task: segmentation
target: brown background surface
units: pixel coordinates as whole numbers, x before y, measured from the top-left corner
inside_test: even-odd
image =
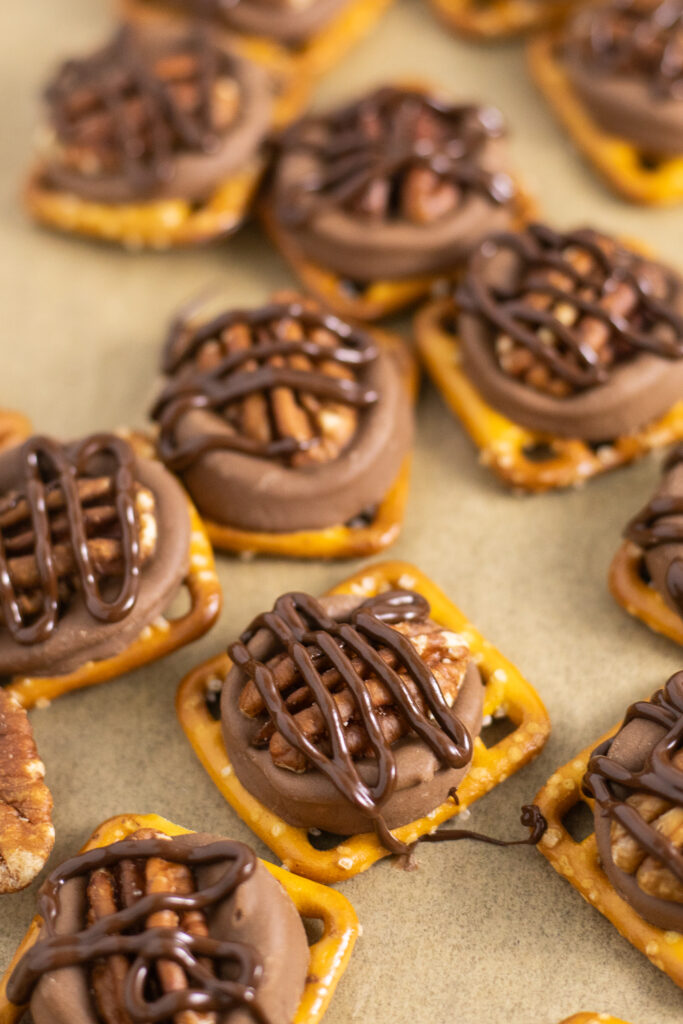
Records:
[[[622,614],[606,593],[605,576],[625,518],[645,501],[658,474],[654,459],[592,484],[586,490],[524,500],[508,495],[478,466],[469,444],[430,385],[423,386],[412,494],[403,536],[389,555],[411,560],[437,581],[494,643],[522,669],[548,704],[555,730],[543,756],[472,809],[471,828],[518,835],[518,810],[558,765],[616,721],[628,703],[649,693],[683,663],[680,651]],[[134,256],[42,232],[26,222],[15,197],[31,150],[39,87],[56,60],[100,40],[112,15],[105,0],[34,0],[2,5],[0,117],[4,139],[2,158],[2,352],[0,403],[26,410],[38,429],[66,437],[123,424],[142,424],[152,389],[161,338],[169,315],[184,300],[211,284],[230,302],[256,303],[292,279],[255,229],[220,247],[182,254]],[[582,1008],[609,1011],[637,1024],[670,1024],[681,1019],[681,992],[623,940],[535,851],[461,844],[420,849],[418,872],[405,873],[385,862],[343,886],[365,928],[325,1024],[409,1024],[551,1024]],[[125,811],[156,811],[186,826],[229,834],[249,842],[250,832],[223,803],[186,743],[174,716],[172,696],[187,669],[222,648],[248,620],[287,588],[322,592],[355,566],[259,561],[247,564],[223,556],[218,563],[226,601],[220,624],[201,643],[130,677],[58,701],[31,716],[56,802],[57,841],[53,865],[80,845],[101,819]],[[336,100],[367,84],[406,74],[427,75],[459,97],[497,102],[510,120],[515,161],[549,218],[564,226],[587,222],[645,239],[671,260],[678,260],[683,211],[644,211],[613,200],[574,154],[527,79],[520,45],[488,49],[459,42],[443,31],[420,0],[400,0],[379,28],[320,87],[320,100]],[[33,912],[33,892],[0,899],[0,968],[4,967]]]

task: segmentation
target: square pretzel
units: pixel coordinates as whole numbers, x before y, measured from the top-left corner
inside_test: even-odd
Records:
[[[199,638],[215,623],[221,608],[222,594],[215,568],[213,553],[205,528],[196,510],[188,499],[190,526],[189,568],[183,584],[190,598],[190,608],[181,616],[173,620],[162,615],[144,628],[136,640],[120,653],[97,661],[90,661],[72,672],[59,676],[13,676],[3,688],[14,695],[25,709],[42,705],[68,692],[108,681],[167,655]]]
[[[435,11],[456,33],[479,40],[488,41],[507,38],[544,27],[561,19],[571,9],[569,1],[548,3],[543,0],[465,0],[429,0]]]
[[[259,156],[241,171],[235,173],[219,185],[210,197],[200,203],[178,198],[111,204],[86,200],[74,194],[47,187],[41,183],[42,168],[39,164],[31,173],[24,191],[24,202],[33,219],[52,228],[121,245],[131,250],[150,248],[159,250],[203,244],[234,233],[249,214],[267,165],[266,156]],[[310,77],[305,71],[296,70],[292,59],[278,48],[258,39],[236,39],[236,52],[271,71],[281,87],[276,99],[272,121],[273,130],[281,128],[297,117],[308,102],[312,85]]]
[[[286,261],[308,291],[315,296],[327,307],[342,317],[371,322],[381,319],[411,306],[434,291],[443,281],[454,276],[443,273],[406,278],[380,280],[366,284],[352,282],[333,271],[309,261],[301,252],[298,246],[279,225],[268,200],[260,205],[260,217],[265,230]],[[536,211],[535,201],[518,185],[513,230],[519,230],[534,218]],[[427,91],[428,87],[423,83],[410,81],[397,84]]]
[[[556,871],[570,882],[582,896],[606,917],[624,937],[679,986],[683,987],[683,933],[662,930],[647,922],[625,901],[618,894],[600,865],[596,840],[594,832],[579,843],[574,840],[563,823],[568,812],[581,801],[592,810],[593,801],[582,793],[582,782],[592,753],[598,745],[614,735],[617,730],[616,726],[581,752],[569,762],[554,773],[536,797],[535,802],[547,820],[548,828],[538,846],[539,851],[546,857]]]
[[[32,430],[31,424],[27,417],[20,413],[12,410],[0,409],[0,451],[10,448],[24,440],[31,434]]]
[[[261,862],[281,885],[294,904],[301,917],[321,920],[323,928],[322,935],[310,948],[309,968],[305,987],[292,1024],[318,1024],[326,1010],[347,964],[359,933],[359,923],[352,905],[342,894],[313,882],[294,876],[289,872],[267,862]],[[113,817],[99,826],[80,852],[108,845],[125,839],[140,829],[155,829],[171,837],[191,832],[155,814],[129,814]],[[33,921],[0,981],[0,1024],[18,1024],[27,1008],[10,1004],[6,992],[8,981],[19,960],[37,942],[42,922],[38,915]]]
[[[643,550],[629,541],[624,541],[619,548],[610,566],[609,579],[610,591],[619,604],[630,614],[640,619],[652,630],[665,636],[683,647],[683,618],[671,609],[662,596],[643,576]]]
[[[548,715],[537,693],[521,675],[478,631],[434,583],[411,564],[391,561],[361,570],[332,589],[329,594],[354,594],[367,599],[387,589],[414,589],[430,602],[432,618],[442,626],[466,637],[485,684],[483,716],[505,715],[516,727],[511,733],[489,748],[479,736],[475,741],[472,765],[457,790],[458,804],[450,799],[422,818],[392,831],[401,842],[410,845],[486,794],[539,754],[551,732]],[[197,667],[181,682],[176,703],[180,722],[197,756],[228,803],[290,871],[327,884],[345,880],[370,868],[373,863],[390,855],[373,832],[342,838],[332,850],[319,850],[311,843],[308,830],[291,826],[249,793],[236,777],[223,742],[221,724],[213,718],[207,707],[207,695],[217,690],[232,666],[228,654],[222,654]]]
[[[402,527],[410,480],[411,458],[409,454],[404,460],[394,483],[374,511],[369,523],[353,524],[338,524],[326,528],[288,532],[263,532],[244,530],[204,518],[204,525],[210,540],[215,548],[230,552],[307,559],[340,559],[364,557],[379,552],[394,543]],[[411,403],[416,399],[419,382],[417,363],[401,339],[389,332],[373,329],[370,333],[377,343],[393,352],[398,360]]]
[[[590,478],[627,464],[658,448],[683,439],[683,401],[679,401],[661,418],[638,431],[595,446],[579,439],[567,439],[526,429],[496,411],[486,402],[461,368],[458,337],[447,327],[453,309],[451,300],[437,300],[420,310],[415,319],[415,330],[418,349],[430,375],[452,411],[461,422],[479,450],[479,460],[507,484],[517,489],[535,493],[581,485]]]
[[[530,71],[537,85],[580,152],[616,191],[631,201],[648,205],[668,205],[683,201],[683,156],[663,157],[656,163],[634,143],[605,132],[594,119],[575,91],[556,53],[559,40],[558,31],[547,31],[532,39],[528,45],[527,55]]]

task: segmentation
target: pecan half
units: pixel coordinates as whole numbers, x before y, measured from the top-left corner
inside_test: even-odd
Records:
[[[131,905],[144,896],[157,893],[187,895],[197,890],[191,868],[185,865],[170,862],[158,857],[149,857],[143,862],[122,860],[113,873],[108,869],[99,869],[91,874],[87,889],[89,924]],[[115,955],[98,962],[92,970],[91,984],[98,1012],[105,1024],[132,1024],[125,1008],[124,987],[130,964],[125,956]],[[146,923],[147,928],[179,928],[194,936],[209,936],[209,930],[205,914],[198,910],[190,910],[179,915],[171,910],[162,910],[150,915]],[[181,966],[174,961],[160,959],[155,963],[156,978],[164,994],[188,989],[188,980]],[[173,1024],[216,1024],[216,1014],[212,1012],[202,1013],[186,1009],[173,1017]],[[137,840],[156,839],[171,839],[166,834],[150,829],[141,829],[130,837]],[[209,971],[213,969],[209,961],[201,960],[202,966]]]
[[[52,797],[44,782],[45,768],[38,755],[28,717],[14,696],[0,686],[0,893],[15,892],[27,886],[41,870],[47,859],[54,843],[54,830],[51,819]]]

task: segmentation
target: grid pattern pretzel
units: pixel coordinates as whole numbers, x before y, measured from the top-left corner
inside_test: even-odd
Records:
[[[265,158],[257,158],[248,166],[219,185],[211,196],[199,205],[179,198],[164,199],[111,205],[86,200],[71,194],[42,186],[40,166],[33,170],[24,190],[24,202],[29,212],[36,220],[58,230],[73,232],[135,249],[145,248],[162,249],[195,245],[230,234],[241,225],[257,192],[266,164]],[[311,89],[311,78],[304,72],[296,72],[292,59],[285,53],[261,40],[238,40],[233,43],[237,53],[271,70],[281,85],[273,113],[273,129],[281,128],[297,117],[307,103]]]
[[[536,0],[484,0],[483,4],[480,0],[430,0],[433,8],[449,26],[462,35],[482,40],[489,41],[513,36],[546,26],[548,23],[560,20],[570,9],[570,2],[556,2],[552,3]]]
[[[281,227],[271,208],[271,202],[262,203],[259,212],[265,231],[309,292],[340,316],[363,321],[375,321],[412,305],[430,293],[440,281],[449,276],[443,273],[399,279],[386,279],[368,283],[351,282],[333,271],[313,263],[304,256],[297,245]],[[515,213],[512,229],[519,230],[536,217],[537,209],[535,201],[516,180]],[[413,80],[403,80],[395,83],[399,87],[404,87],[426,92],[431,90],[425,83]]]
[[[516,726],[512,732],[489,749],[480,737],[475,740],[472,766],[458,788],[458,804],[449,799],[425,817],[392,831],[399,841],[409,845],[472,804],[539,754],[550,733],[550,722],[539,696],[520,674],[469,622],[463,614],[425,575],[408,563],[392,562],[374,565],[353,575],[331,590],[329,594],[352,594],[367,598],[391,589],[411,589],[426,597],[431,607],[431,617],[442,626],[466,637],[485,683],[484,717],[502,712]],[[225,799],[257,835],[279,857],[287,869],[317,881],[331,883],[345,880],[370,868],[373,863],[389,855],[373,832],[343,838],[332,850],[320,850],[313,846],[307,830],[289,825],[249,793],[237,779],[224,746],[220,722],[214,719],[207,708],[207,694],[222,682],[232,664],[224,653],[199,666],[182,681],[177,697],[177,711],[182,726],[199,759]]]
[[[367,34],[395,0],[351,0],[326,26],[297,48],[289,51],[282,45],[267,43],[274,61],[288,55],[293,61],[297,70],[315,77],[322,75],[342,59],[349,50]],[[128,18],[148,20],[155,18],[183,17],[170,10],[165,11],[160,15],[149,10],[142,0],[119,0],[123,15]],[[231,33],[226,28],[226,33],[232,41],[242,41],[250,45],[264,43],[263,39]]]
[[[643,550],[629,541],[624,541],[620,546],[611,564],[609,574],[609,585],[611,593],[620,605],[630,614],[640,619],[652,630],[665,636],[683,646],[683,620],[665,601],[661,594],[649,583],[645,581],[641,572],[643,561]]]
[[[260,532],[244,530],[205,519],[204,526],[213,546],[225,551],[293,558],[338,559],[365,557],[380,551],[389,546],[395,541],[401,529],[410,481],[411,459],[409,454],[404,460],[396,480],[376,509],[371,522],[361,525],[340,524],[318,530],[304,530],[292,532]],[[401,366],[411,401],[416,399],[419,383],[419,373],[416,361],[400,338],[388,332],[373,329],[371,333],[374,340],[394,353]]]
[[[570,810],[582,801],[592,810],[593,802],[583,794],[581,787],[591,754],[599,744],[612,737],[619,727],[617,726],[582,751],[573,759],[554,773],[535,798],[535,802],[548,822],[548,829],[537,847],[557,872],[564,877],[598,910],[615,926],[621,935],[647,957],[658,969],[663,971],[678,985],[683,987],[683,934],[657,928],[640,917],[617,893],[600,865],[595,834],[591,834],[580,843],[574,840],[563,823]]]
[[[282,886],[294,904],[301,917],[317,919],[322,922],[322,935],[311,947],[307,982],[297,1012],[291,1024],[318,1024],[331,1000],[337,985],[346,967],[359,932],[359,924],[352,906],[344,896],[335,891],[298,877],[270,863],[262,862]],[[188,834],[188,830],[154,814],[138,815],[129,814],[111,818],[98,827],[81,852],[108,845],[125,839],[140,829],[149,829],[173,836]],[[0,981],[0,1024],[18,1024],[24,1015],[26,1008],[15,1006],[8,1001],[6,991],[8,981],[16,965],[27,950],[34,945],[40,935],[41,921],[37,916],[30,926]]]
[[[460,367],[458,339],[445,325],[452,308],[451,300],[437,300],[420,310],[415,319],[415,331],[419,352],[430,374],[450,408],[461,422],[480,452],[480,462],[489,468],[507,484],[518,489],[536,493],[558,488],[578,486],[593,477],[636,460],[654,449],[667,445],[683,438],[683,401],[679,402],[661,418],[636,432],[595,447],[581,440],[560,438],[526,429],[497,412],[484,400]]]
[[[530,71],[534,80],[560,122],[564,127],[581,153],[614,189],[631,201],[648,205],[669,205],[683,201],[683,157],[677,156],[663,158],[655,164],[634,144],[604,131],[592,117],[573,89],[568,77],[556,55],[559,39],[559,32],[551,31],[537,35],[528,45],[527,56]]]

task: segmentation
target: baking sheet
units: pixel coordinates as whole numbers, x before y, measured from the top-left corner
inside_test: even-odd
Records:
[[[627,704],[650,693],[683,664],[682,652],[621,613],[606,592],[606,571],[625,519],[647,499],[659,473],[652,459],[571,493],[524,499],[509,496],[477,465],[471,446],[431,386],[423,386],[412,492],[403,534],[388,556],[411,560],[448,592],[492,642],[521,667],[547,703],[555,731],[542,757],[474,806],[468,827],[519,836],[518,812],[553,770],[620,718]],[[97,43],[107,31],[112,9],[104,0],[36,0],[3,6],[0,14],[3,242],[0,254],[3,334],[0,403],[29,413],[37,429],[64,437],[144,421],[166,322],[178,304],[210,285],[230,303],[260,303],[272,289],[293,283],[285,267],[254,228],[222,246],[195,252],[134,255],[42,232],[25,221],[17,197],[37,120],[39,87],[56,61]],[[608,1011],[637,1024],[672,1024],[681,1020],[681,992],[630,945],[531,849],[500,849],[463,843],[425,847],[418,852],[419,871],[405,873],[386,861],[341,887],[358,911],[364,931],[325,1024],[451,1024],[552,1024],[581,1009]],[[188,827],[230,834],[270,856],[220,798],[191,752],[174,717],[173,696],[185,671],[223,647],[247,621],[287,588],[320,593],[358,565],[218,559],[226,604],[219,625],[198,644],[129,677],[62,699],[31,716],[54,796],[57,837],[53,866],[76,849],[102,819],[124,811],[158,812]],[[571,149],[527,78],[520,44],[488,49],[460,42],[445,32],[421,0],[399,0],[379,28],[319,88],[319,101],[334,101],[379,81],[404,76],[429,77],[461,98],[496,102],[509,118],[515,161],[548,218],[562,227],[586,223],[644,239],[664,256],[679,262],[683,210],[638,210],[611,197]],[[34,911],[34,891],[0,899],[0,969],[4,968]]]

